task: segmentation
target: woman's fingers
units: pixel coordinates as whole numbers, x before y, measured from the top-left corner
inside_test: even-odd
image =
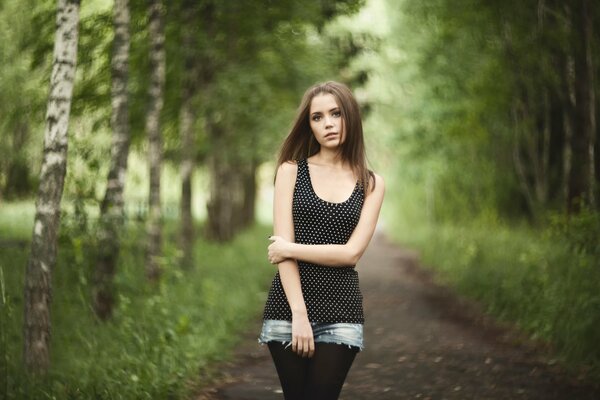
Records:
[[[277,264],[285,260],[285,258],[281,256],[278,252],[269,247],[268,250],[268,259],[271,264]]]
[[[314,341],[312,327],[306,316],[302,317],[292,319],[292,351],[301,357],[311,357],[314,352]]]
[[[309,344],[309,347],[308,358],[312,358],[314,354],[315,349],[314,338],[311,337]]]
[[[306,340],[304,343],[303,348],[301,353],[298,354],[302,355],[300,356],[304,358],[308,357],[309,353],[309,340]]]
[[[303,340],[299,340],[298,342],[297,349],[296,353],[301,356],[304,350],[304,345]]]
[[[315,347],[314,344],[314,339],[311,335],[311,337],[306,338],[303,343],[302,351],[298,353],[301,357],[306,358],[306,357],[310,358],[313,356]]]
[[[281,262],[283,260],[279,260],[276,253],[272,247],[272,244],[268,246],[268,259],[271,264],[273,264]]]
[[[281,257],[268,255],[268,262],[272,264],[278,264],[285,260]]]
[[[291,347],[293,352],[296,353],[297,351],[297,344],[298,342],[297,337],[294,336],[292,339],[292,343]]]
[[[305,335],[307,336],[297,336],[292,339],[292,351],[304,358],[308,357],[309,358],[313,356],[315,347],[314,344],[314,340],[312,336]]]

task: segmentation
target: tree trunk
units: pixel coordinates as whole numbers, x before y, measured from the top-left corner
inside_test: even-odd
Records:
[[[573,26],[575,30],[575,98],[576,96],[574,130],[571,140],[571,147],[572,155],[568,199],[568,213],[577,213],[586,205],[594,206],[595,201],[594,197],[595,175],[594,160],[595,122],[595,97],[593,77],[592,40],[591,1],[587,0],[580,0],[577,7],[573,11]]]
[[[521,127],[522,123],[517,110],[518,106],[517,105],[518,100],[514,100],[511,109],[511,113],[513,121],[513,128],[514,132],[513,139],[513,147],[512,151],[513,161],[517,175],[518,181],[520,188],[530,212],[534,219],[537,218],[537,209],[535,201],[521,157],[520,143],[522,134],[521,132],[524,128]]]
[[[51,325],[50,313],[51,295],[51,274],[56,262],[57,242],[60,219],[60,206],[66,170],[68,143],[67,134],[76,66],[78,40],[79,0],[58,0],[57,4],[56,31],[52,72],[50,82],[50,91],[47,105],[43,160],[41,169],[30,255],[26,270],[24,294],[24,321],[23,325],[24,347],[24,360],[27,371],[34,374],[46,374],[50,363],[49,352]]]
[[[503,29],[504,44],[506,53],[512,67],[517,93],[512,103],[511,110],[511,115],[514,128],[512,155],[515,170],[520,189],[533,219],[538,220],[540,208],[546,205],[548,190],[548,171],[550,135],[548,112],[549,105],[547,97],[547,89],[544,88],[542,95],[544,104],[540,119],[541,119],[542,131],[538,131],[536,122],[538,118],[535,101],[537,97],[536,88],[532,88],[524,76],[513,47],[512,30],[510,24],[506,22]],[[543,12],[539,17],[538,29],[542,30]]]
[[[149,203],[149,210],[147,226],[148,241],[146,251],[146,274],[149,280],[154,282],[159,279],[161,271],[159,261],[162,251],[162,219],[160,194],[162,155],[162,142],[160,120],[160,116],[163,106],[163,100],[165,77],[165,63],[163,5],[162,0],[151,0],[149,12],[149,32],[151,44],[150,49],[151,76],[150,81],[150,98],[146,122],[146,130],[149,142],[149,168],[150,172]]]
[[[570,55],[565,57],[563,66],[564,70],[563,97],[563,132],[564,130],[563,151],[563,204],[568,205],[570,182],[570,176],[572,157],[571,145],[573,133],[573,116],[575,105],[574,72],[574,63],[573,59]]]
[[[218,241],[228,241],[253,218],[255,183],[253,184],[255,167],[242,156],[244,150],[233,133],[235,128],[227,116],[218,122],[210,114],[207,118],[207,137],[212,149],[208,163],[210,179],[210,198],[207,204],[208,217],[206,234],[209,238]],[[232,19],[227,26],[227,41],[224,48],[226,62],[233,63],[237,62],[239,55],[238,47],[239,27]],[[239,12],[239,3],[228,3],[226,10],[233,15]],[[206,7],[203,14],[205,18],[214,10],[210,7]],[[212,30],[210,22],[207,26],[207,33]],[[250,167],[252,176],[247,175]],[[219,70],[213,64],[213,70]]]
[[[30,177],[30,162],[27,158],[26,151],[26,145],[30,135],[30,130],[29,121],[25,120],[17,123],[13,130],[13,134],[11,138],[10,152],[12,152],[10,157],[6,157],[3,168],[6,172],[6,179],[2,194],[0,191],[0,200],[4,197],[8,199],[20,198],[28,195],[32,193],[33,186]]]
[[[209,121],[206,125],[208,135],[212,149],[208,158],[208,168],[210,179],[209,193],[210,193],[207,203],[207,216],[206,235],[210,239],[222,242],[229,241],[234,235],[235,216],[233,203],[236,184],[230,165],[229,158],[232,152],[227,150],[226,145],[227,141],[224,130],[215,122]]]
[[[594,38],[592,16],[594,11],[592,6],[593,2],[589,0],[584,0],[584,5],[582,13],[582,25],[580,26],[583,32],[585,47],[585,67],[588,78],[587,92],[588,106],[586,112],[585,124],[589,137],[588,147],[589,161],[589,185],[588,202],[593,209],[597,206],[595,195],[596,191],[595,151],[597,122],[596,119],[596,96],[595,92],[596,84],[594,80],[594,71],[595,69],[592,50]]]
[[[244,228],[249,226],[254,222],[255,218],[256,191],[257,187],[256,180],[256,174],[258,166],[258,162],[253,158],[247,170],[243,171],[243,189],[244,193],[241,214],[241,227]]]
[[[220,151],[213,151],[209,159],[210,189],[210,198],[207,204],[208,217],[207,226],[207,235],[209,239],[223,242],[231,240],[237,232],[253,221],[254,214],[255,180],[255,168],[250,166],[235,158],[235,147],[225,150],[223,142],[215,140],[212,145],[220,149]]]
[[[197,61],[195,33],[195,27],[197,7],[193,0],[188,0],[183,3],[182,12],[182,20],[184,24],[183,45],[185,55],[182,85],[182,104],[180,113],[181,151],[181,174],[182,180],[180,212],[181,218],[181,243],[183,255],[181,264],[185,269],[190,268],[194,265],[193,248],[195,234],[194,229],[192,207],[192,180],[195,163],[195,146],[194,129],[195,115],[193,109],[193,100],[197,85],[197,70],[196,65]]]
[[[543,99],[542,103],[543,107],[541,145],[541,154],[538,158],[539,164],[538,173],[536,180],[536,196],[541,205],[546,206],[548,199],[550,167],[550,151],[551,129],[551,115],[550,117],[551,108],[549,96],[547,88],[544,88],[542,93]]]
[[[128,108],[128,74],[130,39],[130,19],[129,0],[115,0],[114,7],[114,25],[115,33],[113,45],[113,55],[111,63],[112,75],[112,111],[111,122],[113,133],[110,170],[108,174],[106,191],[101,206],[100,212],[98,257],[96,265],[93,293],[94,309],[97,315],[103,320],[111,317],[115,299],[113,281],[120,248],[120,235],[124,222],[124,204],[123,195],[127,170],[130,135]]]
[[[182,146],[181,177],[182,179],[180,211],[181,219],[181,242],[183,254],[183,258],[181,264],[185,269],[191,268],[194,264],[193,247],[195,235],[194,228],[192,208],[192,180],[194,168],[195,144],[193,133],[194,117],[192,109],[191,98],[184,100],[180,113],[180,125],[182,140]]]

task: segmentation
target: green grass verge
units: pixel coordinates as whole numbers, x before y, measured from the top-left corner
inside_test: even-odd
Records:
[[[143,265],[143,226],[132,223],[124,241],[116,280],[119,296],[114,318],[109,323],[102,323],[95,318],[90,307],[90,283],[94,259],[90,235],[67,224],[62,227],[58,263],[53,274],[51,368],[47,378],[35,381],[28,378],[22,369],[22,325],[24,272],[29,248],[3,248],[0,257],[1,286],[0,333],[0,381],[6,382],[0,389],[0,397],[11,399],[169,399],[185,398],[211,378],[211,364],[227,358],[241,331],[246,329],[262,308],[270,280],[275,271],[266,261],[265,253],[270,227],[256,226],[242,233],[231,244],[221,245],[198,240],[195,248],[197,261],[194,270],[182,271],[177,265],[176,226],[167,223],[163,263],[164,273],[160,285],[153,287],[145,281]],[[4,238],[8,238],[15,225],[14,236],[20,238],[30,230],[31,222],[2,216],[0,222],[11,221],[0,228]]]
[[[592,377],[600,378],[600,258],[600,216],[596,214],[584,214],[579,218],[573,218],[569,224],[556,218],[547,228],[537,230],[527,227],[509,227],[498,224],[446,225],[421,225],[410,230],[404,229],[397,222],[389,231],[398,242],[420,250],[423,263],[435,271],[438,280],[455,288],[461,293],[477,300],[484,305],[489,313],[502,320],[514,323],[521,329],[534,337],[552,344],[557,358],[561,359],[566,365],[589,371]]]

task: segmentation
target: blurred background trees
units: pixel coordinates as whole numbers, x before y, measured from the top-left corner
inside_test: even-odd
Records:
[[[457,3],[433,0],[419,3],[385,2],[386,11],[391,14],[382,59],[387,69],[377,88],[382,89],[388,103],[378,108],[388,121],[396,119],[394,143],[415,156],[401,168],[418,170],[426,189],[423,195],[431,218],[459,220],[484,214],[517,220],[523,218],[538,222],[551,211],[576,213],[583,207],[595,208],[598,189],[597,127],[595,121],[599,112],[595,95],[598,83],[598,32],[593,32],[600,13],[588,1],[560,2],[549,1],[509,2],[462,1]],[[431,163],[428,168],[422,168],[427,159]]]
[[[76,76],[69,141],[73,149],[69,161],[64,207],[63,237],[95,266],[90,274],[93,309],[101,320],[110,319],[119,294],[114,284],[125,220],[132,218],[127,209],[128,162],[131,151],[147,160],[146,200],[136,195],[137,217],[146,221],[145,276],[157,284],[163,271],[163,162],[181,172],[181,248],[178,254],[183,266],[194,266],[194,228],[192,183],[195,167],[204,169],[207,178],[205,239],[226,242],[255,221],[258,167],[272,156],[293,115],[300,93],[314,81],[337,77],[336,67],[348,61],[323,31],[325,24],[337,15],[357,11],[361,3],[357,0],[313,2],[280,2],[266,5],[261,1],[176,1],[170,2],[118,1],[114,3],[98,0],[85,3],[76,26],[81,32],[77,48],[80,58]],[[43,173],[38,179],[40,139],[34,132],[41,130],[43,119],[39,117],[46,94],[41,88],[48,79],[52,60],[56,11],[54,2],[31,2],[27,13],[17,1],[2,3],[3,31],[3,82],[7,82],[2,123],[2,166],[0,176],[2,199],[33,197],[36,178],[42,187],[53,187],[57,196],[52,202],[59,207],[63,184]],[[50,274],[42,287],[32,283],[35,274],[29,271],[26,285],[28,298],[44,297],[47,314],[34,320],[48,322],[41,333],[50,338]],[[43,270],[53,270],[57,235],[51,235],[43,254],[36,254],[37,258],[53,260]],[[47,347],[43,359],[27,361],[44,373],[50,364]],[[27,307],[24,335],[30,338],[34,327]]]
[[[147,324],[165,346],[190,331],[190,313],[176,309],[169,288],[183,276],[197,276],[187,283],[215,310],[215,284],[208,266],[226,252],[244,247],[235,238],[269,223],[275,154],[288,129],[305,88],[318,81],[334,79],[350,84],[363,108],[370,165],[386,178],[388,190],[382,218],[384,228],[394,239],[419,248],[429,265],[438,265],[442,278],[485,303],[490,311],[515,321],[536,335],[552,340],[574,359],[600,362],[600,350],[593,339],[600,330],[597,285],[600,280],[599,156],[598,95],[600,64],[600,7],[590,0],[559,1],[405,0],[234,1],[180,0],[157,2],[164,39],[164,55],[155,56],[160,47],[146,0],[90,0],[82,3],[76,79],[73,97],[58,262],[59,309],[92,311],[89,321],[115,319],[117,324],[136,314],[129,302],[158,316]],[[5,0],[0,3],[0,199],[3,210],[23,209],[23,213],[7,211],[0,244],[10,243],[0,260],[11,292],[8,298],[21,308],[23,280],[22,244],[30,239],[34,196],[41,179],[44,115],[51,73],[56,13],[55,1]],[[145,251],[151,250],[153,286],[142,282]],[[260,279],[242,274],[234,266],[227,278]],[[153,73],[158,61],[164,59],[164,78]],[[161,325],[166,310],[176,316],[171,325]],[[261,262],[259,250],[242,268]],[[248,307],[255,296],[238,289]],[[22,340],[16,331],[7,331],[13,341]],[[138,227],[149,222],[153,221],[148,233]],[[197,325],[210,311],[202,308]],[[160,160],[150,172],[150,159]]]
[[[372,163],[386,171],[389,190],[384,210],[388,233],[403,243],[418,248],[425,263],[437,271],[437,279],[480,301],[488,312],[517,324],[535,337],[554,343],[562,359],[599,365],[600,351],[590,338],[600,333],[600,312],[597,288],[600,282],[600,216],[598,212],[598,85],[600,49],[600,9],[594,2],[583,0],[564,2],[547,0],[516,2],[430,0],[421,2],[383,0],[370,2],[362,14],[379,22],[370,29],[380,38],[380,49],[370,57],[358,60],[372,69],[362,93],[372,106],[365,131],[382,139],[370,147],[378,149]]]

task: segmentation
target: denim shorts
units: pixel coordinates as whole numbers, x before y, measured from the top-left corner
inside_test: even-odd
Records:
[[[363,325],[354,323],[321,323],[311,322],[313,333],[314,343],[332,343],[348,345],[350,347],[357,347],[361,352],[363,349]],[[264,344],[273,341],[280,341],[284,344],[287,343],[290,347],[292,338],[292,322],[283,320],[264,320],[261,333],[258,339],[259,343]]]

